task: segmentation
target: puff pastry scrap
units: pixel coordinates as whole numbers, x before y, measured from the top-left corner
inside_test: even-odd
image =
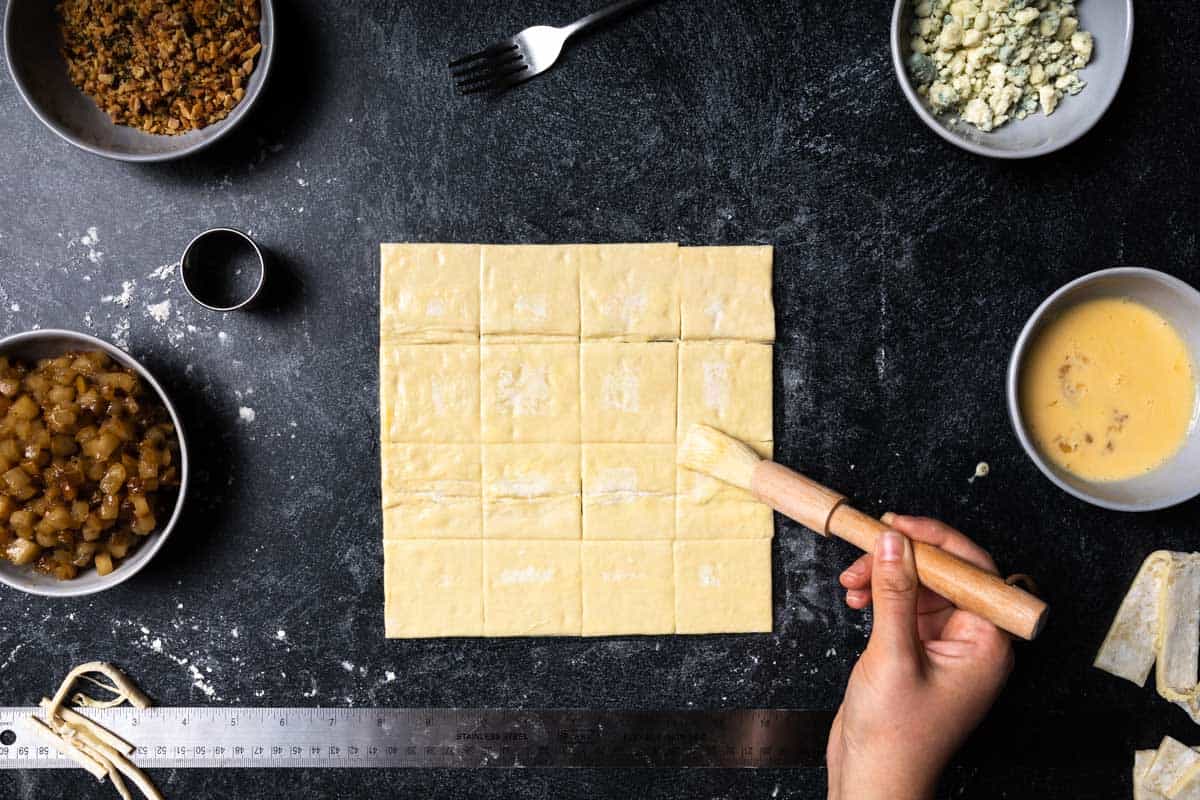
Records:
[[[1200,658],[1200,553],[1191,554],[1157,551],[1146,558],[1119,609],[1116,617],[1094,661],[1095,667],[1143,686],[1151,669],[1156,665],[1156,687],[1160,696],[1182,707],[1194,721],[1200,722],[1200,690],[1197,671]]]
[[[1200,752],[1170,737],[1164,737],[1157,750],[1142,750],[1135,753],[1133,773],[1133,800],[1200,800]]]
[[[771,557],[772,512],[753,497],[675,465],[678,431],[702,421],[751,442],[767,456],[773,449],[771,247],[680,248],[677,244],[496,245],[385,244],[381,246],[380,374],[382,497],[384,537],[385,629],[388,637],[610,635],[771,631],[772,620]]]

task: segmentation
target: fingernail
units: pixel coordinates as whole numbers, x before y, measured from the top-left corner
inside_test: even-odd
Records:
[[[894,522],[896,515],[895,513],[889,511],[882,515],[881,520],[885,525],[891,526]]]
[[[886,531],[881,534],[878,545],[878,556],[882,562],[897,562],[901,561],[903,552],[903,538],[900,534],[893,531]]]

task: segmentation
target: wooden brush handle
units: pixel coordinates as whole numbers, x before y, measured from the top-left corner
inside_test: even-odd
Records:
[[[913,541],[915,561],[919,582],[959,607],[987,619],[998,627],[1026,640],[1034,639],[1044,626],[1048,610],[1045,602],[1020,588],[1007,584],[999,577],[932,545]],[[773,462],[764,461],[754,470],[752,491],[776,510],[822,535],[834,535],[868,552],[873,552],[879,534],[889,529],[882,522],[847,505],[843,496],[801,475]]]

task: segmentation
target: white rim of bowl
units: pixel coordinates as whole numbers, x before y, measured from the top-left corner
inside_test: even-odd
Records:
[[[1047,478],[1062,490],[1073,496],[1090,504],[1109,510],[1138,513],[1162,510],[1189,501],[1200,494],[1200,487],[1170,496],[1163,500],[1150,503],[1120,503],[1108,501],[1080,490],[1062,480],[1046,461],[1028,435],[1019,400],[1019,380],[1020,368],[1031,340],[1045,318],[1049,309],[1063,297],[1078,287],[1105,277],[1138,276],[1158,280],[1185,294],[1190,294],[1200,305],[1200,292],[1183,280],[1162,271],[1140,267],[1115,267],[1086,274],[1062,286],[1043,301],[1031,315],[1020,333],[1011,355],[1006,378],[1007,402],[1011,426],[1027,455]]]
[[[901,53],[900,29],[903,9],[912,0],[896,0],[892,14],[890,42],[894,70],[903,93],[913,109],[927,126],[943,139],[950,143],[976,155],[1007,160],[1021,160],[1047,155],[1069,146],[1092,130],[1106,114],[1118,94],[1128,68],[1131,53],[1134,27],[1134,15],[1133,0],[1125,0],[1127,11],[1127,19],[1121,63],[1120,75],[1099,108],[1094,118],[1066,137],[1037,147],[1020,150],[1000,150],[971,141],[950,131],[939,120],[923,103],[911,83]]]
[[[144,555],[140,562],[126,569],[119,566],[103,578],[105,582],[89,588],[71,589],[71,581],[63,581],[51,590],[20,584],[0,569],[0,583],[33,595],[58,598],[89,596],[112,588],[135,576],[156,556],[182,515],[188,487],[190,467],[185,433],[177,412],[167,393],[146,367],[130,354],[110,343],[91,335],[63,329],[40,329],[15,334],[0,338],[0,353],[11,346],[50,337],[61,337],[77,340],[83,345],[105,352],[123,364],[132,368],[152,387],[167,410],[175,427],[180,449],[180,483],[174,509],[166,525],[148,536],[152,541],[144,542],[137,552]]]

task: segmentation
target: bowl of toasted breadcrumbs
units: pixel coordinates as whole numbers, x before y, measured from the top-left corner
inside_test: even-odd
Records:
[[[142,162],[171,160],[191,154],[222,138],[244,118],[264,87],[273,55],[273,12],[271,0],[8,0],[4,36],[8,66],[20,94],[41,121],[63,139],[88,152],[120,160]]]

